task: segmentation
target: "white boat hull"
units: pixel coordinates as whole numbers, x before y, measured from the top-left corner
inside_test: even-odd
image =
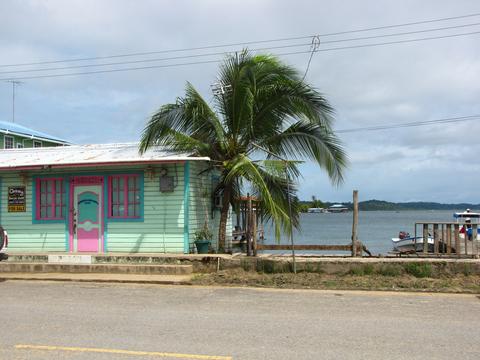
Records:
[[[392,238],[393,249],[397,251],[411,251],[415,250],[417,252],[422,252],[424,248],[424,241],[423,237],[407,237],[405,238]],[[433,251],[434,244],[434,240],[432,237],[428,237],[427,241],[428,243],[428,252]]]

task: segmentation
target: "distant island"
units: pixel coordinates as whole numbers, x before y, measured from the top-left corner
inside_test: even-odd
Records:
[[[398,203],[378,200],[359,201],[359,211],[394,211],[417,210],[463,210],[469,208],[473,210],[476,209],[480,209],[480,204],[463,203],[447,204],[432,202],[402,202]],[[315,199],[316,203],[312,203],[312,201],[300,201],[300,207],[302,212],[306,212],[311,207],[322,207],[326,208],[334,204],[340,204],[338,203],[330,202],[321,202]],[[353,204],[350,202],[339,203],[351,210],[353,209]],[[317,206],[310,206],[315,205]]]

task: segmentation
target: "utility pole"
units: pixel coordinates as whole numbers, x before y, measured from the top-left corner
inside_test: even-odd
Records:
[[[7,80],[8,83],[9,81],[12,85],[12,122],[15,123],[15,88],[18,84],[19,85],[23,84],[23,82],[16,80]]]

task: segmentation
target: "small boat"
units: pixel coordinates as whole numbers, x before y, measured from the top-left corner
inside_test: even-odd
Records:
[[[308,208],[307,212],[310,213],[325,213],[326,211],[326,209],[322,208]]]
[[[476,212],[472,212],[468,209],[463,212],[457,212],[453,214],[454,219],[455,217],[456,222],[462,225],[459,235],[460,239],[465,239],[465,232],[469,237],[470,241],[473,233],[472,224],[476,224],[479,227],[477,231],[477,240],[480,240],[480,213]]]
[[[339,213],[348,212],[349,210],[350,209],[341,204],[334,204],[327,208],[327,212],[334,213]]]
[[[395,251],[404,252],[423,252],[424,242],[424,237],[418,237],[410,236],[410,234],[406,232],[400,231],[398,238],[392,238],[393,248]],[[428,252],[434,252],[434,240],[432,236],[428,236],[427,243],[428,241]]]
[[[476,212],[471,212],[470,209],[465,210],[467,211],[461,212],[455,212],[453,215],[453,216],[457,221],[458,222],[461,220],[465,221],[469,220],[472,221],[472,219],[474,223],[479,223],[480,215],[480,213]]]

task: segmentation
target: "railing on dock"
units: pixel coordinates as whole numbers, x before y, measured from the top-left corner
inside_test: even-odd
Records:
[[[480,241],[478,239],[478,224],[465,222],[442,222],[420,221],[415,223],[415,241],[414,248],[417,249],[417,238],[423,238],[423,250],[419,253],[425,256],[431,255],[438,256],[475,257],[479,256]],[[433,239],[433,244],[429,244],[429,239]],[[469,234],[468,228],[472,232]]]
[[[232,237],[231,244],[243,247],[248,256],[257,255],[257,251],[270,251],[285,250],[292,251],[292,258],[295,250],[302,251],[335,251],[350,252],[352,256],[361,256],[365,253],[372,257],[371,253],[358,238],[358,190],[353,190],[353,214],[351,243],[346,245],[328,244],[294,244],[293,239],[291,244],[264,244],[263,213],[259,199],[253,197],[249,194],[245,197],[236,198],[236,215],[237,219],[235,229],[232,233]]]
[[[261,203],[258,198],[251,196],[248,193],[246,197],[240,197],[236,199],[236,225],[234,230],[232,233],[232,237],[231,244],[246,248],[246,252],[248,256],[257,255],[257,240],[263,241],[264,237],[263,212],[261,207]]]

